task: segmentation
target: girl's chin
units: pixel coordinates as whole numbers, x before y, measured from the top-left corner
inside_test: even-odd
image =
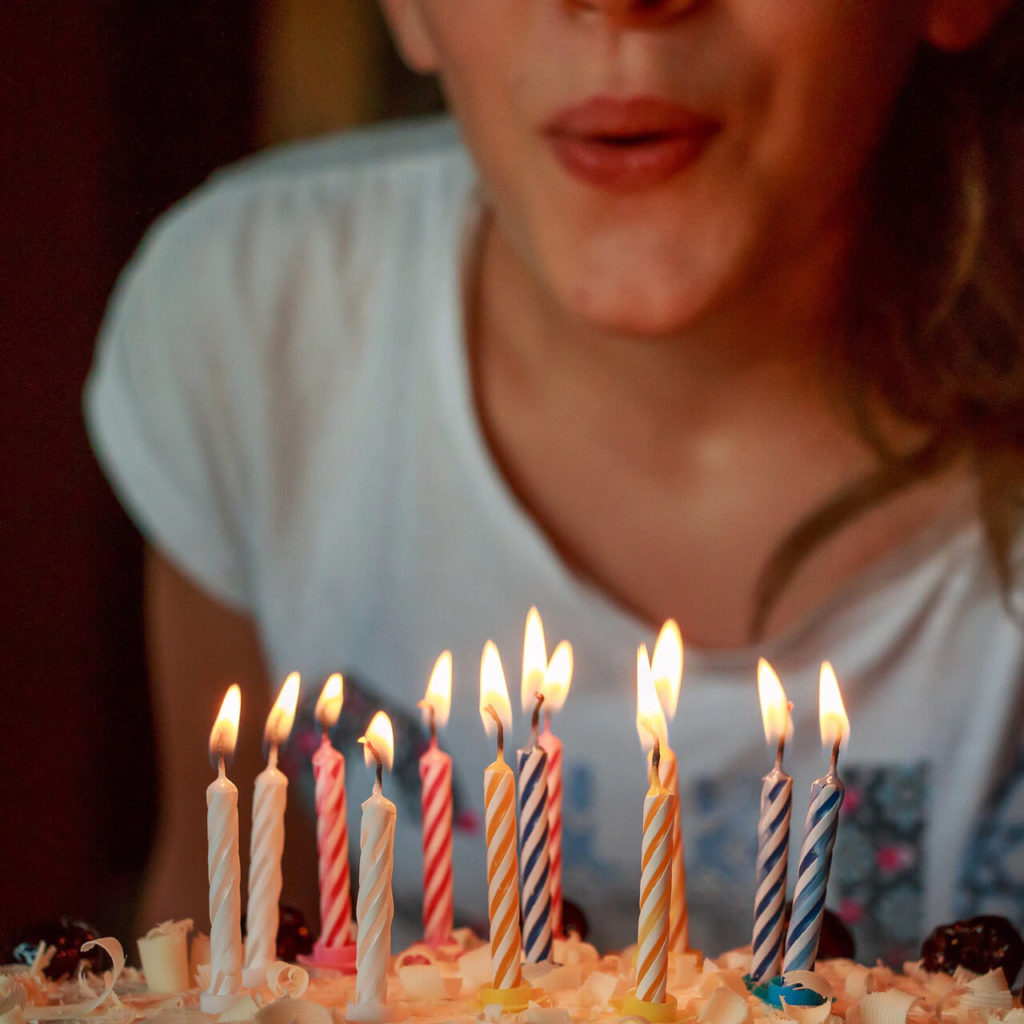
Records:
[[[655,340],[681,334],[696,325],[707,312],[708,303],[693,293],[681,294],[677,288],[657,292],[647,287],[630,290],[614,286],[604,290],[588,285],[572,292],[567,305],[569,312],[582,322],[605,333],[626,335]]]

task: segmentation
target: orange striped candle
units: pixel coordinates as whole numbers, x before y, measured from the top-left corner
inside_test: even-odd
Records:
[[[513,989],[521,984],[521,943],[515,808],[515,782],[512,770],[503,760],[504,730],[511,726],[511,712],[504,676],[496,646],[489,640],[484,649],[481,667],[481,710],[486,728],[490,723],[497,731],[497,757],[485,770],[485,824],[489,914],[493,989]]]
[[[479,998],[482,1005],[498,1004],[508,1012],[519,1012],[527,1007],[533,989],[521,979],[521,940],[515,807],[515,778],[503,755],[505,730],[511,726],[511,709],[506,681],[496,646],[489,640],[483,650],[480,681],[480,712],[486,731],[497,734],[497,757],[485,770],[485,825],[492,974],[492,985],[480,989]]]
[[[645,1003],[661,1004],[666,1001],[670,908],[672,835],[678,799],[662,785],[658,770],[660,757],[657,742],[652,763],[650,786],[644,801],[641,890],[638,935],[636,998]]]

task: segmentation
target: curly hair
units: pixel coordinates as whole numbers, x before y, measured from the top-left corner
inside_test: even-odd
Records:
[[[751,634],[758,637],[776,600],[810,550],[865,509],[962,458],[968,459],[975,475],[981,520],[1006,603],[1013,585],[1012,548],[1024,519],[1024,61],[1024,0],[1015,0],[980,46],[960,54],[921,49],[868,174],[869,211],[853,255],[845,307],[850,328],[827,354],[829,376],[837,380],[864,438],[879,456],[876,470],[839,493],[794,528],[765,566],[756,595]],[[885,443],[877,424],[879,407],[922,429],[927,439],[915,452],[894,451]]]

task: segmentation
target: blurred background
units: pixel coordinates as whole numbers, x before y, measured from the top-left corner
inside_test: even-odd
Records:
[[[121,512],[90,453],[81,416],[81,390],[106,302],[120,269],[155,216],[202,182],[214,168],[271,145],[440,107],[436,84],[410,75],[396,58],[373,0],[36,0],[0,4],[2,91],[0,178],[0,585],[0,686],[4,698],[0,755],[0,939],[34,922],[72,913],[94,923],[100,932],[125,938],[155,816],[155,781],[141,620],[141,541]]]

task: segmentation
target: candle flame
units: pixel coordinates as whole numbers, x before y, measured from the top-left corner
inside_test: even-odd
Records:
[[[374,766],[378,756],[386,768],[390,771],[393,766],[394,752],[394,733],[392,724],[388,715],[382,711],[378,711],[371,720],[363,736],[358,739],[363,746],[364,759],[367,765]]]
[[[318,699],[315,709],[315,717],[322,727],[326,730],[334,726],[339,718],[342,709],[344,697],[344,688],[343,677],[341,673],[333,673],[328,678]]]
[[[655,735],[664,750],[667,745],[667,724],[654,683],[653,675],[645,645],[639,645],[637,652],[637,708],[636,725],[641,744],[645,752],[653,750]]]
[[[819,717],[822,743],[826,746],[833,746],[837,743],[841,744],[848,741],[850,732],[849,723],[833,667],[826,661],[821,665],[819,691]]]
[[[210,735],[209,750],[212,759],[223,758],[227,761],[233,756],[237,740],[241,703],[241,692],[238,684],[232,684],[225,695]]]
[[[300,676],[298,672],[292,672],[288,676],[267,718],[264,734],[264,743],[270,747],[281,746],[287,741],[294,720],[300,685]]]
[[[452,653],[446,649],[437,659],[431,674],[424,699],[419,703],[423,709],[425,719],[429,722],[431,710],[433,711],[435,724],[442,727],[447,724],[450,712],[452,677]]]
[[[543,625],[538,609],[532,606],[527,615],[524,636],[523,659],[521,681],[521,706],[524,712],[531,712],[535,702],[535,694],[543,688],[548,663]]]
[[[561,641],[557,646],[547,666],[541,690],[545,698],[545,711],[553,713],[562,709],[571,685],[573,672],[573,652],[571,644],[567,641]]]
[[[655,644],[653,655],[650,662],[653,682],[658,698],[668,719],[673,720],[676,714],[683,670],[683,645],[679,628],[674,620],[668,619],[662,626]]]
[[[762,718],[766,740],[769,744],[777,744],[783,737],[790,738],[792,731],[792,724],[789,704],[780,680],[772,667],[766,659],[760,658],[758,662],[758,689]]]
[[[480,712],[486,734],[490,736],[495,734],[497,730],[496,724],[487,710],[488,705],[493,707],[506,731],[511,729],[511,708],[507,685],[498,650],[493,641],[488,640],[483,649],[480,674]]]

